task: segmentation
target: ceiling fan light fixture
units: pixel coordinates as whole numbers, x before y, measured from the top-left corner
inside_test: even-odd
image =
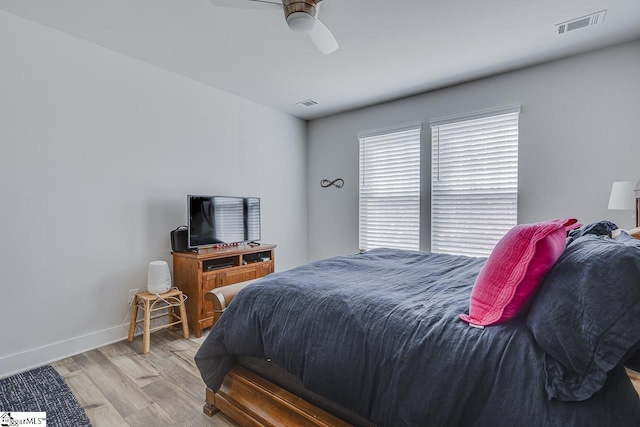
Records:
[[[284,14],[289,28],[297,32],[310,32],[316,24],[316,19],[318,11],[318,4],[320,0],[283,0]]]
[[[214,6],[227,7],[239,7],[264,8],[277,9],[282,8],[285,18],[290,29],[297,32],[307,33],[311,40],[322,54],[327,55],[338,49],[339,45],[335,37],[330,30],[318,17],[319,8],[323,0],[247,0],[243,1],[239,0],[210,0]]]
[[[305,33],[311,31],[315,24],[317,20],[313,16],[305,12],[293,12],[287,16],[286,20],[288,25],[290,29],[297,32],[301,32]]]

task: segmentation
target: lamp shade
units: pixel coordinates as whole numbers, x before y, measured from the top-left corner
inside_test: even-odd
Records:
[[[163,261],[153,261],[149,263],[148,270],[147,292],[154,294],[159,294],[168,292],[171,288],[171,280],[169,268],[167,262]]]
[[[633,181],[624,181],[622,182],[614,182],[612,186],[608,207],[611,210],[635,210],[635,193],[636,183]]]

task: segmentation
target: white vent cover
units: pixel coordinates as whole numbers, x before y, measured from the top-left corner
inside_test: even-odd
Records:
[[[299,105],[307,107],[313,106],[318,104],[317,102],[312,99],[310,99],[296,103],[296,105]]]
[[[568,21],[563,22],[555,25],[555,33],[561,35],[574,30],[598,24],[603,23],[606,13],[606,9],[598,12],[585,16]]]

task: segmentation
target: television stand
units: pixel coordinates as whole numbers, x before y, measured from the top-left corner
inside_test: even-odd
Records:
[[[173,257],[174,283],[189,298],[185,301],[188,322],[196,337],[202,336],[203,329],[212,326],[214,322],[214,311],[212,303],[204,299],[204,294],[216,288],[256,279],[266,276],[274,271],[275,263],[275,244],[262,244],[258,246],[253,246],[249,244],[241,244],[232,246],[207,248],[196,252],[172,252]]]

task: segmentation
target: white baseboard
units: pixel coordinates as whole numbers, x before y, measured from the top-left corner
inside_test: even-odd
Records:
[[[51,344],[21,352],[0,357],[0,379],[23,372],[75,355],[126,339],[128,336],[128,324],[121,325]]]

